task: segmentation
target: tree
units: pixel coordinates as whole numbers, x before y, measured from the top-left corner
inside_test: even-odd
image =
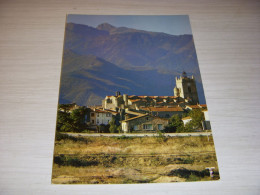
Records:
[[[74,132],[80,132],[84,130],[85,130],[86,126],[85,121],[85,117],[87,109],[85,107],[81,107],[79,108],[74,110],[70,113],[65,111],[58,111],[57,118],[57,125],[56,127],[57,131]],[[69,106],[63,105],[62,105],[64,109],[64,107],[68,107]]]
[[[85,121],[86,109],[85,107],[81,107],[81,108],[76,109],[71,112],[70,117],[72,121],[73,128],[75,132],[80,132],[84,130],[86,126]]]
[[[180,117],[179,115],[174,115],[169,119],[169,123],[165,128],[165,132],[168,133],[182,132],[184,128],[183,122]]]
[[[58,110],[57,117],[57,123],[56,127],[57,131],[71,131],[72,125],[71,126],[72,122],[72,121],[70,117],[70,114],[65,112],[59,111]]]
[[[118,127],[117,125],[117,132],[120,133],[122,132],[122,129],[120,124]]]
[[[190,122],[186,123],[185,128],[185,132],[190,132],[196,130],[202,129],[202,121],[204,120],[204,116],[203,112],[199,109],[195,109],[189,112],[189,116],[190,116],[192,120]]]
[[[115,123],[115,118],[113,117],[111,121],[109,123],[110,127],[109,128],[110,133],[115,133],[117,130],[117,125]]]

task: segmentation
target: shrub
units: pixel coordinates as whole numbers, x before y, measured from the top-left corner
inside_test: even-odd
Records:
[[[180,115],[174,115],[169,119],[169,123],[165,128],[164,132],[168,133],[183,132],[184,127],[183,122],[179,116]]]

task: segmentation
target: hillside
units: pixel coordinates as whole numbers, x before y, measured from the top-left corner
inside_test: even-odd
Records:
[[[60,103],[68,103],[75,102],[80,105],[88,105],[101,104],[101,100],[107,95],[114,95],[116,90],[122,93],[140,95],[152,95],[156,94],[167,95],[172,95],[173,91],[172,90],[173,83],[172,82],[174,78],[172,75],[166,75],[154,70],[126,70],[95,56],[91,55],[84,56],[76,54],[68,50],[64,51],[64,59],[61,82],[60,99]]]
[[[107,95],[113,95],[117,90],[123,93],[139,95],[173,95],[173,88],[175,85],[175,76],[179,76],[184,70],[190,75],[193,74],[196,79],[201,104],[205,102],[203,89],[202,85],[192,36],[190,35],[175,36],[156,32],[150,32],[122,27],[118,28],[106,23],[99,25],[95,28],[85,25],[68,23],[66,29],[63,62],[62,79],[61,77],[60,103],[68,103],[75,102],[80,105],[86,105],[101,104],[101,100]]]
[[[169,35],[164,33],[150,32],[121,27],[117,28],[108,24],[102,24],[95,28],[85,25],[69,23],[66,27],[65,49],[70,49],[76,53],[84,55],[91,54],[97,56],[117,65],[118,66],[130,69],[130,68],[138,66],[153,67],[163,72],[178,72],[180,73],[184,70],[189,73],[198,74],[198,67],[194,44],[192,35],[183,35],[179,36]]]

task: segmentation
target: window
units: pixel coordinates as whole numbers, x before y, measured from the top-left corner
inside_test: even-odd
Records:
[[[92,124],[94,124],[94,120],[92,120]]]
[[[99,124],[99,119],[97,119],[97,124]]]
[[[153,128],[152,124],[143,124],[143,129],[146,130],[153,130]]]
[[[92,111],[91,116],[92,117],[94,117],[94,113]]]
[[[134,125],[134,130],[138,130],[138,126],[136,125]]]
[[[149,119],[149,117],[146,117],[147,122]]]
[[[163,130],[163,125],[162,124],[158,124],[158,130]]]
[[[191,88],[192,87],[188,86],[188,92],[191,93]]]
[[[107,112],[106,117],[110,117],[111,116],[109,112],[108,114]]]
[[[97,117],[99,117],[99,113],[97,113]]]

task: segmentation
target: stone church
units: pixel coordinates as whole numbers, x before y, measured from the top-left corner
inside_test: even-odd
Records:
[[[179,106],[183,107],[187,105],[194,105],[199,103],[199,100],[196,86],[195,77],[188,77],[184,71],[181,77],[176,77],[176,85],[173,91],[175,96],[140,96],[123,94],[122,96],[120,92],[116,92],[116,96],[106,96],[102,103],[102,107],[105,109],[111,109],[113,110],[130,108],[128,109],[138,110],[142,107],[174,107]]]

